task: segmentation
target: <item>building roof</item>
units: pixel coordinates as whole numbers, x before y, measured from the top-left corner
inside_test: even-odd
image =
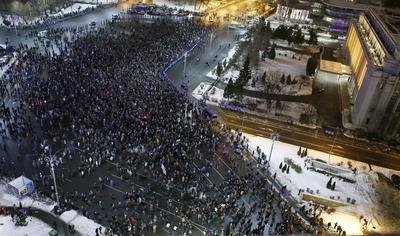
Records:
[[[344,0],[328,0],[324,2],[326,3],[324,4],[328,5],[343,8],[361,10],[365,10],[367,9],[372,6],[368,4],[363,4],[359,3],[351,2]]]
[[[327,60],[321,60],[320,63],[319,70],[335,74],[341,75],[345,74],[348,75],[352,75],[352,72],[350,66],[345,65],[341,63]]]

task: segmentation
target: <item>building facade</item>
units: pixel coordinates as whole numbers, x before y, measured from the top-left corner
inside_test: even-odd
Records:
[[[368,9],[359,16],[358,20],[354,20],[350,23],[345,44],[346,56],[347,61],[352,69],[353,75],[348,82],[349,93],[352,106],[351,113],[351,119],[354,126],[366,130],[367,132],[374,133],[387,137],[395,137],[399,131],[400,93],[400,85],[399,81],[400,65],[399,37],[391,32],[374,10]]]

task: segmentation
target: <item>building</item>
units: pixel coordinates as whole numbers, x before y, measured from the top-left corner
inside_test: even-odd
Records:
[[[370,6],[370,5],[358,3],[356,1],[342,0],[324,0],[324,7],[325,5],[323,20],[328,23],[330,27],[334,30],[342,30],[347,31],[351,19],[357,19],[361,13],[367,10]]]
[[[352,75],[349,79],[348,84],[348,88],[350,96],[351,112],[351,120],[354,127],[389,138],[393,138],[397,136],[400,126],[400,85],[399,81],[400,69],[400,37],[392,24],[389,28],[384,16],[379,15],[377,11],[373,9],[369,9],[360,14],[359,18],[350,22],[345,45],[346,55],[346,60],[349,64],[352,70]]]
[[[311,7],[309,2],[299,1],[287,1],[283,4],[278,4],[276,14],[277,18],[281,20],[289,20],[293,22],[306,23],[311,23],[310,15],[310,11]]]

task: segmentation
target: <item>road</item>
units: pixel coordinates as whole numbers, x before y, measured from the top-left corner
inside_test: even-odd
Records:
[[[398,170],[400,170],[400,156],[397,152],[387,153],[382,152],[382,146],[375,144],[348,138],[341,135],[337,135],[334,146],[332,147],[334,137],[326,136],[321,129],[313,130],[269,120],[265,118],[247,114],[244,115],[237,113],[216,108],[222,119],[229,127],[236,129],[240,129],[244,132],[254,135],[266,137],[270,137],[271,133],[275,131],[280,134],[280,141],[287,143],[312,149],[328,153],[332,150],[332,154],[382,167]]]

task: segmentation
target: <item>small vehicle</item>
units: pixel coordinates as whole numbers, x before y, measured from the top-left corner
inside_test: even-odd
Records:
[[[329,136],[333,136],[337,133],[336,132],[334,129],[327,127],[329,128],[324,128],[324,133]]]
[[[325,91],[325,89],[323,88],[321,89],[320,90],[319,88],[318,93],[324,93]]]
[[[120,17],[119,16],[115,14],[113,15],[112,16],[112,20],[116,20]]]
[[[96,22],[94,21],[93,21],[89,24],[91,28],[94,28],[96,26]]]
[[[212,109],[208,108],[206,108],[205,110],[204,108],[203,114],[205,117],[211,120],[216,120],[218,117],[216,113]]]

